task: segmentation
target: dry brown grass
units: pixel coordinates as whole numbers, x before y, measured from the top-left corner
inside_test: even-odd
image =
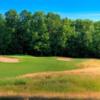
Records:
[[[92,59],[88,60],[77,65],[82,68],[87,68],[94,67],[92,68],[99,67],[100,67],[100,60],[96,59]]]
[[[94,76],[92,75],[96,76],[94,75],[100,75],[100,68],[85,68],[83,69],[79,69],[67,71],[53,72],[48,72],[34,73],[27,74],[17,77],[20,78],[36,78],[34,77],[40,78],[44,78],[57,77],[65,76],[70,75],[89,75]]]

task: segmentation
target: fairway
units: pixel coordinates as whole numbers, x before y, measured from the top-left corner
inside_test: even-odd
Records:
[[[63,0],[63,2],[60,0],[24,0],[24,2],[21,0],[2,0],[0,3],[0,100],[100,100],[100,9],[99,0]]]
[[[40,57],[24,56],[5,56],[6,59],[7,57],[15,59],[15,58],[20,60],[18,61],[20,62],[15,63],[11,62],[13,63],[9,62],[10,63],[6,62],[0,62],[0,78],[14,77],[25,74],[32,73],[42,72],[57,71],[62,71],[76,69],[80,67],[76,66],[78,62],[79,64],[79,62],[83,60],[77,59],[73,59],[70,61],[62,61],[61,59],[61,61],[56,58],[58,57]]]

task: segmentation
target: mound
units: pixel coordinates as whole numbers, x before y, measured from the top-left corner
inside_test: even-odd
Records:
[[[0,56],[0,62],[11,63],[18,63],[19,61],[19,59],[15,58],[6,57]]]

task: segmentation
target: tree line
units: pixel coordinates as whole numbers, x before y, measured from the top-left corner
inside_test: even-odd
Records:
[[[0,14],[0,55],[15,54],[26,54],[40,56],[62,56],[81,57],[100,57],[100,21],[96,21],[96,22],[86,19],[86,20],[79,19],[75,20],[73,20],[66,18],[61,18],[58,14],[50,13],[45,14],[44,12],[36,12],[33,14],[30,12],[26,10],[24,10],[20,13],[18,13],[14,10],[9,10],[4,14]]]

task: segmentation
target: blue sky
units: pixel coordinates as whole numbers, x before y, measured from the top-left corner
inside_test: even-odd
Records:
[[[78,18],[87,19],[96,20],[100,20],[100,0],[0,0],[0,13],[4,13],[10,9],[14,9],[18,11],[19,12],[25,9],[26,9],[32,12],[39,11],[43,11],[47,13],[48,12],[52,12],[60,14],[63,17],[68,17],[74,19]]]

